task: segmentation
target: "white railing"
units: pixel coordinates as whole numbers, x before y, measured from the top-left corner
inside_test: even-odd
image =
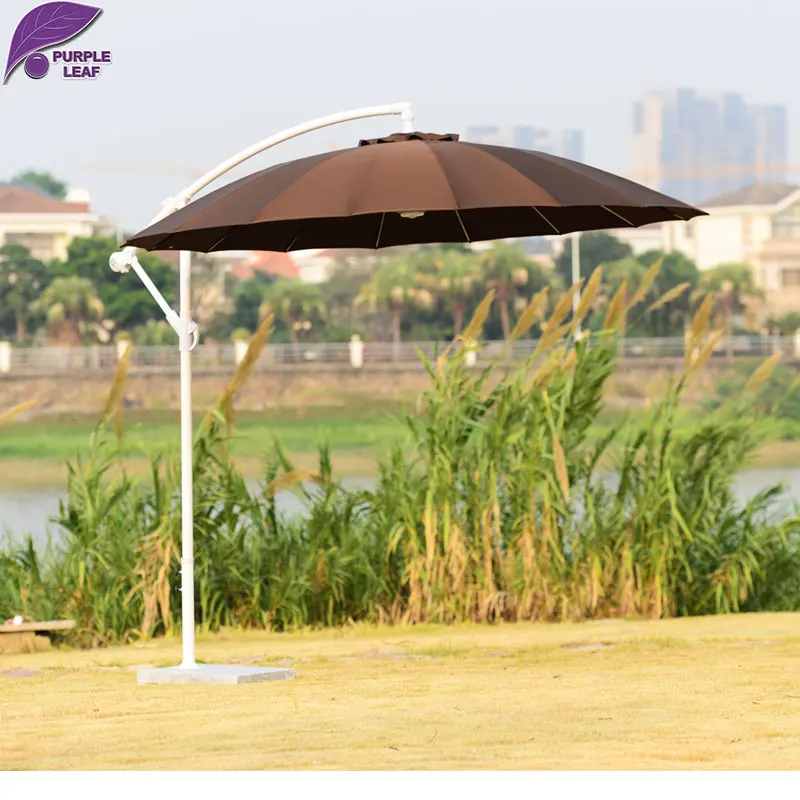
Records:
[[[364,368],[421,368],[418,351],[431,358],[445,347],[446,343],[424,342],[404,342],[396,346],[390,342],[366,342],[360,343],[315,343],[268,345],[255,368],[260,372],[310,369],[351,369],[359,364],[353,348],[360,347]],[[118,348],[113,346],[16,348],[0,342],[0,376],[42,376],[112,372],[118,362]],[[734,337],[729,343],[723,339],[714,353],[714,359],[725,358],[730,352],[736,359],[744,357],[763,358],[779,352],[787,359],[800,359],[800,341],[793,336]],[[626,360],[657,360],[680,359],[684,354],[684,339],[676,338],[633,338],[623,340],[621,355]],[[134,347],[131,359],[131,371],[141,373],[176,373],[179,366],[179,351],[173,346]],[[193,365],[197,372],[230,372],[237,364],[237,348],[232,344],[202,344],[194,350]],[[503,341],[484,342],[476,357],[477,364],[484,364],[503,358],[508,351]],[[519,360],[529,356],[537,344],[533,339],[514,342],[509,353],[512,360]]]

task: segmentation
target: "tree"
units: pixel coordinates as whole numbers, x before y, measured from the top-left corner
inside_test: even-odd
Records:
[[[626,303],[630,302],[633,296],[640,287],[647,271],[644,265],[634,256],[628,256],[621,259],[599,265],[602,272],[602,289],[597,301],[597,306],[607,305],[624,283],[626,287]],[[648,318],[644,315],[640,315],[631,319],[626,319],[625,326],[626,335],[637,336],[647,335]],[[590,329],[596,329],[603,326],[603,316],[594,317],[594,313],[586,325]],[[652,286],[647,296],[643,299],[645,303],[650,300],[653,292]],[[586,274],[583,281],[588,281],[591,276]]]
[[[699,287],[701,293],[710,292],[718,302],[718,310],[724,313],[731,327],[737,325],[745,329],[751,329],[755,326],[754,315],[758,301],[763,299],[763,293],[756,283],[754,273],[748,265],[741,263],[723,263],[701,274]]]
[[[495,243],[491,249],[483,256],[484,274],[487,285],[495,291],[495,298],[499,308],[504,339],[508,339],[511,332],[509,306],[524,286],[529,293],[534,293],[552,283],[553,276],[548,276],[540,266],[534,264],[519,246],[500,241]]]
[[[0,303],[11,309],[14,316],[17,342],[23,342],[27,337],[27,324],[30,317],[32,304],[36,301],[47,280],[47,267],[40,261],[31,257],[29,250],[22,245],[8,244],[0,248]]]
[[[596,267],[604,263],[611,263],[633,255],[632,248],[627,244],[606,233],[600,232],[581,233],[579,247],[580,259],[580,277],[586,279]],[[572,286],[572,253],[573,241],[570,237],[565,243],[565,247],[556,259],[555,270],[562,280],[565,286]]]
[[[682,335],[693,313],[692,296],[700,282],[700,272],[695,263],[677,251],[666,252],[658,250],[651,250],[639,255],[638,260],[648,269],[661,258],[661,269],[654,285],[653,297],[660,297],[680,284],[688,284],[687,290],[665,305],[648,315],[648,328],[652,335],[665,336]]]
[[[318,285],[306,283],[298,279],[278,279],[267,291],[265,300],[261,308],[262,318],[270,311],[282,318],[288,329],[296,355],[299,355],[299,332],[310,326],[314,317],[324,319],[326,311],[322,291]]]
[[[45,316],[48,326],[55,335],[56,341],[69,344],[79,344],[81,340],[88,332],[90,323],[100,323],[103,318],[103,306],[90,280],[76,276],[56,278],[43,292],[36,305]]]
[[[428,286],[436,295],[443,299],[451,311],[454,327],[454,337],[460,336],[464,318],[480,274],[480,263],[478,258],[470,251],[465,248],[444,248],[435,254],[431,263],[430,271],[421,273],[420,278],[422,285]]]
[[[49,195],[59,200],[63,200],[67,194],[67,185],[47,172],[39,172],[31,170],[27,170],[18,174],[12,178],[11,183],[18,186],[33,186],[43,191]]]
[[[201,330],[206,330],[217,315],[231,314],[234,304],[231,295],[233,291],[233,278],[230,264],[205,254],[194,253],[191,262],[192,274],[191,297],[192,317]]]
[[[275,283],[273,278],[257,273],[254,277],[237,283],[234,290],[233,307],[230,322],[231,332],[236,329],[245,329],[251,332],[255,331],[259,323],[261,309],[270,286]]]
[[[398,358],[401,339],[401,322],[403,314],[419,295],[418,261],[412,257],[397,257],[382,263],[373,277],[363,288],[353,303],[357,306],[368,305],[373,311],[383,307],[390,312],[392,320],[392,337],[394,345],[394,357]]]
[[[117,241],[109,237],[96,236],[85,238],[76,238],[69,244],[67,260],[52,267],[52,275],[59,277],[75,276],[87,279],[93,284],[107,316],[120,327],[130,330],[158,317],[160,313],[150,294],[133,271],[122,275],[112,272],[108,265],[109,255],[118,249]],[[152,253],[140,252],[138,257],[141,264],[170,305],[175,304],[177,277],[174,268]]]
[[[800,329],[800,312],[792,311],[777,317],[772,316],[767,319],[766,324],[768,331],[771,335],[779,334],[780,335],[793,335],[796,331]]]
[[[384,260],[384,255],[354,251],[350,253],[346,252],[337,254],[328,279],[321,287],[323,292],[328,315],[326,322],[326,333],[338,333],[340,337],[346,338],[356,332],[361,332],[358,325],[355,301],[364,286],[372,279],[378,268],[375,260]]]
[[[755,312],[758,301],[763,298],[763,292],[757,287],[753,272],[748,265],[741,263],[723,263],[702,274],[700,284],[700,289],[695,296],[709,292],[714,299],[715,309],[724,326],[727,337],[729,361],[733,356],[732,336],[736,327],[752,330],[755,326]]]
[[[627,282],[628,294],[632,295],[639,287],[647,271],[637,258],[628,256],[615,261],[601,264],[603,281],[612,294],[621,286],[623,282]]]

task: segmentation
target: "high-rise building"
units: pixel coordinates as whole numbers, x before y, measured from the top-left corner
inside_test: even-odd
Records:
[[[747,105],[740,95],[732,93],[708,97],[701,96],[691,89],[677,89],[670,91],[645,93],[634,106],[634,165],[636,179],[656,189],[686,202],[698,203],[757,181],[782,182],[786,181],[787,143],[787,119],[785,107],[774,105]]]
[[[584,160],[584,133],[579,130],[564,130],[554,131],[523,125],[508,126],[486,125],[478,125],[467,128],[462,140],[482,144],[499,145],[543,152],[581,162]]]

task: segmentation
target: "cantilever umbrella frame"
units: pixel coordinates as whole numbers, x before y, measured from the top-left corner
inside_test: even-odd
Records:
[[[176,667],[141,670],[138,675],[139,683],[237,683],[294,678],[293,669],[197,664],[195,655],[194,542],[192,385],[191,380],[191,352],[198,342],[198,329],[191,317],[191,251],[180,250],[179,283],[179,314],[173,310],[138,261],[135,247],[129,246],[111,256],[109,261],[112,271],[126,273],[133,269],[164,313],[167,321],[179,336],[181,396],[181,518],[182,540],[181,567],[182,616],[182,663]],[[380,116],[400,116],[404,133],[413,132],[413,114],[408,102],[357,109],[322,117],[284,131],[251,146],[218,165],[173,198],[166,201],[162,210],[153,220],[153,224],[187,205],[201,191],[220,177],[245,161],[276,145],[306,133],[344,122]]]
[[[128,239],[128,246],[110,258],[111,267],[119,272],[136,271],[181,339],[182,601],[183,662],[178,667],[140,672],[139,682],[239,682],[293,677],[292,670],[197,665],[195,660],[194,617],[191,353],[197,342],[197,329],[190,317],[190,251],[243,249],[300,250],[315,247],[373,247],[439,241],[482,241],[515,236],[557,234],[619,226],[620,221],[632,227],[673,219],[684,220],[706,213],[640,185],[583,164],[526,150],[459,143],[457,135],[415,132],[408,103],[356,110],[318,119],[260,142],[218,166],[178,195],[146,229]],[[233,167],[273,146],[303,133],[345,121],[384,115],[401,115],[404,132],[361,142],[357,148],[290,161],[251,175],[191,202],[197,193]],[[174,313],[136,259],[136,248],[180,250],[180,315]],[[425,218],[409,227],[402,220]]]

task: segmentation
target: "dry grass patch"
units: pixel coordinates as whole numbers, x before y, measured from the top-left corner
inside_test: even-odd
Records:
[[[357,629],[281,635],[229,632],[199,639],[199,655],[212,662],[293,663],[296,681],[233,687],[136,685],[135,665],[175,663],[180,645],[173,639],[92,651],[61,650],[0,659],[0,769],[345,769],[539,769],[794,769],[800,761],[800,614],[764,614],[647,622],[612,621],[576,624]]]

